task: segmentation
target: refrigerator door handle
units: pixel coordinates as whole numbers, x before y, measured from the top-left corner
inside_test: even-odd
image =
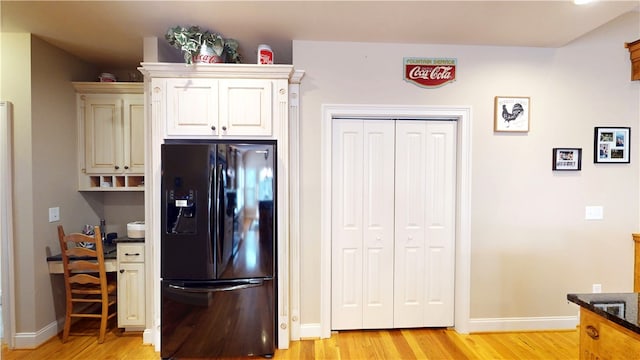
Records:
[[[261,279],[253,279],[245,282],[235,282],[232,284],[227,284],[214,286],[200,287],[181,286],[172,284],[167,285],[169,288],[186,292],[197,293],[207,293],[214,292],[231,291],[245,289],[255,287],[261,287],[265,282]]]

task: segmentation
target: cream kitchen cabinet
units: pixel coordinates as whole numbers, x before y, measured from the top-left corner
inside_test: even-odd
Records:
[[[166,84],[166,106],[167,110],[166,127],[166,138],[202,137],[212,138],[239,137],[265,137],[269,138],[274,136],[274,111],[281,99],[281,95],[286,96],[288,84],[286,80],[281,81],[268,79],[179,79],[158,80]],[[283,90],[278,93],[274,93],[277,87]]]
[[[117,280],[118,288],[117,293],[118,315],[118,327],[123,328],[145,327],[145,280],[144,243],[120,242],[117,245]]]
[[[139,83],[74,83],[77,92],[78,112],[78,132],[79,176],[80,190],[142,190],[144,183],[144,106],[143,85]]]

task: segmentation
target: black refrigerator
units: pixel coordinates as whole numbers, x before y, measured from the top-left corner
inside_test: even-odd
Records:
[[[254,355],[269,357],[274,354],[276,341],[276,205],[276,142],[272,141],[215,142],[211,141],[167,142],[161,148],[162,183],[161,292],[161,358],[166,359],[200,358],[215,358]]]

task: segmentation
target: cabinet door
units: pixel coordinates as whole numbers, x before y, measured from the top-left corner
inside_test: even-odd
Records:
[[[122,172],[123,160],[123,142],[122,102],[119,96],[101,95],[85,95],[84,107],[85,149],[85,169],[86,173],[118,173]]]
[[[272,136],[273,85],[271,80],[239,79],[230,79],[228,80],[220,80],[220,117],[221,135],[225,135],[234,136],[238,135],[255,136]]]
[[[167,92],[166,105],[167,110],[166,119],[168,136],[193,135],[218,135],[220,131],[218,128],[218,80],[206,79],[168,79],[166,85]]]
[[[614,359],[636,359],[640,358],[640,335],[584,308],[580,308],[580,322],[579,345],[580,351],[579,358],[584,360],[595,359],[609,360]]]
[[[144,173],[144,105],[143,96],[131,95],[124,98],[124,139],[123,141],[124,147],[123,151],[124,155],[124,172],[129,173]]]
[[[118,327],[137,326],[145,326],[145,302],[144,263],[128,263],[124,262],[119,264],[117,301],[118,305]]]

